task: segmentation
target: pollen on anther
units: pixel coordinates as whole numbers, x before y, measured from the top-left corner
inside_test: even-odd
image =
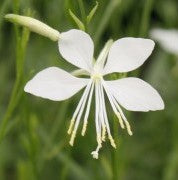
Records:
[[[98,159],[98,152],[96,151],[94,151],[91,153],[94,159]]]
[[[73,146],[76,135],[76,131],[73,131],[71,137],[70,141],[69,142],[70,145]]]
[[[69,128],[67,132],[69,135],[71,134],[72,130],[75,120],[76,119],[72,119],[70,123]]]
[[[102,130],[102,139],[101,137],[102,141],[105,141],[106,131],[106,127],[104,126]]]
[[[109,137],[108,137],[110,141],[112,147],[113,146],[115,148],[116,148],[116,144],[115,144],[114,140],[110,134]]]
[[[133,131],[132,133],[131,128],[129,122],[125,121],[125,122],[127,129],[128,134],[131,136],[133,135]]]
[[[81,135],[84,136],[86,132],[87,126],[88,123],[86,122],[84,122]]]
[[[119,120],[120,125],[123,130],[125,127],[121,116],[119,112],[117,112],[116,115]]]

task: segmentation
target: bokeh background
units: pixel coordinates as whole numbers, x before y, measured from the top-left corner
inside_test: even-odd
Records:
[[[96,147],[96,140],[94,118],[94,106],[89,119],[89,124],[86,136],[82,138],[78,132],[74,147],[70,147],[68,143],[69,137],[67,134],[67,129],[73,112],[80,97],[81,92],[67,101],[61,102],[55,102],[29,95],[23,92],[23,86],[34,74],[47,67],[52,66],[58,66],[66,70],[71,71],[75,68],[63,60],[58,52],[57,43],[51,41],[35,33],[31,33],[28,41],[28,31],[16,26],[4,20],[4,15],[8,13],[29,14],[53,27],[61,32],[74,28],[78,28],[70,16],[68,10],[71,9],[80,19],[84,21],[86,16],[95,5],[95,1],[79,0],[0,0],[0,180],[50,180],[65,179],[98,180],[102,179],[139,180],[178,180],[178,69],[176,65],[178,60],[178,56],[165,52],[157,43],[153,53],[145,64],[137,70],[128,74],[128,76],[133,76],[140,77],[148,82],[159,91],[165,102],[165,110],[145,113],[125,112],[135,134],[131,137],[118,126],[118,133],[114,135],[118,142],[118,147],[115,151],[108,142],[104,144],[98,160],[94,160],[90,154]],[[157,27],[178,29],[178,0],[98,0],[99,4],[97,11],[87,28],[87,32],[91,35],[95,43],[95,55],[97,55],[106,41],[110,38],[116,39],[129,36],[149,38],[149,33],[152,28]],[[108,105],[108,110],[111,127],[113,124],[113,113]]]

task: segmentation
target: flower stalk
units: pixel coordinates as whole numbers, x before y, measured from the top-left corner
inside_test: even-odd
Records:
[[[26,49],[29,38],[30,33],[28,29],[24,28],[22,31],[22,36],[19,35],[19,30],[15,25],[16,43],[16,48],[17,46],[16,53],[16,78],[12,92],[9,103],[7,109],[7,110],[1,122],[0,127],[0,144],[7,132],[7,127],[9,120],[17,105],[21,95],[22,91],[22,90],[23,70],[25,54]]]

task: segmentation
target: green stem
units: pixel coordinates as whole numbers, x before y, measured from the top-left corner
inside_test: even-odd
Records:
[[[78,0],[78,2],[80,10],[83,23],[87,22],[86,21],[86,15],[84,5],[83,0]]]
[[[148,27],[149,29],[150,16],[152,9],[154,0],[146,0],[143,12],[140,26],[140,30],[139,34],[141,37],[145,37],[147,35]]]
[[[95,33],[94,34],[95,45],[97,46],[97,44],[100,38],[108,23],[112,14],[117,6],[121,1],[122,0],[110,0],[108,5],[102,18],[99,24],[98,26],[97,24],[97,28]]]
[[[4,1],[0,9],[0,33],[1,31],[2,25],[4,21],[3,22],[4,14],[5,14],[7,9],[8,9],[10,2],[10,0],[4,0]],[[0,34],[0,48],[1,50],[1,46],[2,36],[1,38],[2,34],[1,32]]]
[[[55,123],[54,123],[50,133],[50,136],[49,137],[45,139],[44,154],[45,157],[48,152],[49,154],[49,151],[53,151],[51,147],[52,147],[53,143],[57,133],[59,132],[59,128],[61,127],[61,123],[64,121],[62,121],[64,118],[68,109],[69,103],[69,101],[68,101],[64,103],[62,103],[62,107],[60,109],[59,114],[60,114],[60,118],[58,118],[59,116],[56,116],[57,118],[55,121]],[[44,169],[43,168],[45,164],[46,159],[44,158],[42,159],[41,160],[40,165],[40,169]]]
[[[172,150],[168,157],[168,161],[163,173],[163,180],[169,180],[176,179],[177,175],[178,163],[178,145],[175,145],[172,149]]]
[[[116,148],[113,152],[112,150],[113,154],[112,152],[112,168],[113,174],[112,179],[114,180],[118,180],[119,178],[119,168],[120,170],[119,163],[119,144],[120,146],[118,135],[118,131],[119,125],[118,120],[114,114],[113,116],[113,134],[116,146]],[[127,77],[127,73],[122,73],[124,74],[113,74],[111,75],[112,79],[117,79]]]
[[[178,125],[177,116],[176,118],[173,114],[173,116],[169,118],[173,121],[169,122],[171,123],[171,131],[170,131],[172,134],[172,139],[171,137],[172,143],[172,147],[170,152],[169,153],[167,160],[167,162],[164,169],[163,174],[163,180],[172,180],[177,179],[178,162],[178,143],[177,139],[178,135]],[[175,60],[177,60],[176,58]],[[176,111],[176,108],[175,109]]]
[[[118,139],[118,122],[116,118],[114,116],[113,118],[114,120],[113,125],[114,137],[115,143],[117,148],[114,150],[113,149],[113,153],[112,158],[113,158],[112,163],[113,177],[112,175],[113,179],[113,180],[117,180],[119,179],[119,175],[118,171],[119,167],[118,161],[119,163],[118,157],[119,159],[118,154],[118,148],[119,144]]]
[[[0,143],[1,143],[6,133],[8,122],[19,101],[22,89],[22,86],[21,86],[23,78],[23,74],[24,60],[26,48],[29,37],[29,31],[25,28],[24,28],[22,33],[22,37],[19,36],[19,28],[15,25],[16,44],[16,78],[15,82],[10,99],[6,112],[3,119],[2,119],[0,127]],[[17,11],[19,5],[18,1],[15,1],[14,8],[14,12],[18,12]]]
[[[8,121],[10,118],[14,109],[15,109],[17,103],[17,99],[19,99],[18,93],[19,89],[20,81],[17,79],[16,79],[12,92],[10,100],[8,105],[7,110],[3,119],[2,120],[0,127],[0,144],[2,140],[6,133],[6,129]]]

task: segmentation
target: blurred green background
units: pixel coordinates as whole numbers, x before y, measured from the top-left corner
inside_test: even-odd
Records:
[[[86,136],[82,137],[78,134],[74,147],[69,146],[68,141],[67,129],[73,112],[80,97],[81,92],[67,101],[61,102],[55,102],[33,96],[23,92],[24,85],[34,74],[47,67],[52,66],[58,66],[66,70],[70,71],[75,68],[62,59],[58,51],[57,44],[32,32],[28,42],[28,31],[14,25],[4,20],[4,15],[8,13],[29,14],[53,27],[61,32],[77,27],[70,16],[68,10],[71,9],[79,18],[84,20],[85,17],[95,5],[95,1],[83,0],[0,0],[0,129],[1,133],[0,142],[0,180],[50,180],[65,179],[98,180],[102,179],[141,180],[178,180],[178,174],[178,70],[176,64],[178,60],[178,56],[166,53],[157,43],[153,53],[149,59],[142,67],[127,75],[140,77],[148,82],[159,91],[165,102],[166,110],[146,113],[125,112],[135,134],[131,137],[119,127],[115,138],[118,137],[118,147],[115,151],[108,142],[103,144],[98,161],[94,159],[90,154],[96,147],[96,140],[94,118],[94,106],[90,115],[89,124]],[[110,38],[116,39],[129,36],[138,37],[149,37],[149,32],[153,27],[172,28],[178,28],[178,0],[99,0],[99,5],[97,11],[87,29],[88,32],[92,37],[95,43],[95,55],[97,55],[106,41]],[[113,113],[108,105],[111,127],[113,123]]]

